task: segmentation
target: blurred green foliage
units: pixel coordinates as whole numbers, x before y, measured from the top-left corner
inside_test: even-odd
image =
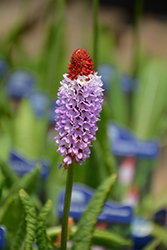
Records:
[[[36,117],[28,99],[24,97],[16,103],[16,108],[5,91],[8,77],[12,71],[19,68],[28,70],[36,76],[36,89],[45,92],[49,98],[49,102],[55,101],[60,82],[62,78],[62,74],[67,72],[67,63],[66,53],[68,49],[68,39],[65,35],[66,29],[66,1],[60,0],[55,1],[49,0],[46,5],[40,17],[40,11],[37,10],[30,20],[28,9],[26,4],[19,22],[0,41],[0,56],[8,62],[8,68],[0,80],[0,204],[1,208],[0,215],[0,223],[7,228],[7,249],[33,249],[33,242],[37,242],[39,249],[49,249],[50,244],[46,234],[54,226],[59,224],[56,211],[59,194],[65,184],[66,174],[59,170],[57,164],[62,162],[62,157],[57,154],[54,139],[56,133],[48,118],[49,104],[46,108],[44,116],[40,120]],[[91,156],[82,166],[76,166],[74,181],[84,183],[95,189],[108,179],[110,175],[118,171],[118,164],[110,149],[107,133],[107,124],[111,120],[129,128],[138,138],[147,139],[158,137],[162,143],[166,146],[167,122],[166,110],[167,106],[167,65],[162,59],[156,58],[150,59],[136,44],[136,55],[134,68],[130,72],[132,76],[138,79],[135,90],[128,94],[123,91],[120,84],[122,71],[116,61],[114,53],[115,46],[115,37],[113,32],[103,24],[97,24],[97,15],[94,19],[94,32],[92,36],[94,43],[92,51],[96,62],[106,62],[115,66],[116,70],[114,77],[110,82],[109,90],[105,94],[101,120],[98,124],[97,140],[92,143]],[[92,200],[80,224],[75,238],[83,233],[92,234],[93,243],[110,247],[125,245],[131,246],[131,242],[112,232],[94,230],[93,226],[107,194],[102,193],[97,200]],[[49,174],[44,182],[40,180],[40,166],[20,178],[11,169],[8,163],[12,147],[32,161],[46,158],[50,160]],[[29,56],[22,40],[22,36],[33,28],[34,24],[42,20],[44,27],[44,43],[38,57]],[[162,194],[157,200],[150,194],[144,194],[144,198],[136,209],[136,213],[150,219],[159,210],[167,204],[166,194]],[[155,225],[152,234],[155,239],[146,249],[154,249],[158,244],[166,245],[166,230]],[[142,160],[138,169],[138,176],[135,180],[135,184],[142,187],[147,184],[146,173],[148,169],[148,161]],[[83,230],[82,226],[86,224],[84,218],[91,218],[90,206],[100,206],[94,215],[93,222]],[[53,245],[56,236],[60,233],[60,229],[57,227],[53,229],[51,238],[52,250],[57,248]],[[115,197],[113,193],[118,183],[116,183],[109,197]],[[85,249],[90,249],[90,238],[88,243]],[[48,199],[52,200],[52,209],[50,202],[45,203]],[[151,162],[152,169],[157,162]],[[92,41],[85,41],[90,46]],[[99,35],[99,40],[95,38]],[[21,201],[19,196],[20,190]]]

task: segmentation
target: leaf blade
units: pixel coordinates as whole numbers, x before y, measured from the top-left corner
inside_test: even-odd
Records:
[[[166,85],[167,78],[166,63],[163,61],[155,60],[150,61],[140,73],[140,88],[138,92],[134,96],[134,108],[133,113],[134,121],[133,127],[135,132],[140,136],[145,139],[151,138],[151,137],[155,136],[156,132],[158,128],[158,122],[161,118],[166,106],[167,84]]]
[[[88,250],[91,243],[91,240],[93,236],[94,227],[96,223],[97,219],[98,216],[102,209],[104,203],[107,198],[116,179],[116,174],[114,174],[110,176],[98,187],[97,191],[92,199],[89,204],[79,223],[77,232],[76,233],[73,239],[73,243],[72,250],[80,250],[80,249],[84,250]]]
[[[51,200],[48,200],[42,209],[42,210],[39,215],[38,217],[37,226],[37,230],[36,234],[37,242],[39,250],[47,250],[49,249],[48,245],[48,241],[49,241],[46,234],[46,218],[51,208],[52,203]]]
[[[26,215],[25,219],[26,221],[26,245],[25,250],[31,250],[33,249],[32,245],[33,245],[35,239],[36,225],[37,224],[36,217],[36,213],[35,208],[29,196],[24,190],[25,189],[21,189],[19,193],[22,204],[23,204]]]

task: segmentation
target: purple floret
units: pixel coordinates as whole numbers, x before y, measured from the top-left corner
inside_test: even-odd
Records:
[[[58,99],[56,103],[58,106],[55,111],[56,115],[55,117],[56,124],[55,129],[58,133],[55,139],[58,146],[57,152],[64,157],[64,162],[66,166],[70,165],[73,161],[77,163],[81,163],[87,159],[90,155],[90,151],[91,141],[95,140],[95,134],[98,129],[96,122],[99,121],[99,118],[102,107],[103,99],[103,93],[101,77],[97,76],[97,72],[92,75],[87,76],[79,76],[76,80],[72,80],[68,78],[67,74],[65,74],[58,93]]]

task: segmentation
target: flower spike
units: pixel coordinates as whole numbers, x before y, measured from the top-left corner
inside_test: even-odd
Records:
[[[58,99],[56,103],[58,106],[55,111],[56,115],[55,122],[56,120],[56,124],[55,128],[58,133],[56,137],[55,136],[56,144],[59,146],[57,151],[60,155],[64,157],[64,163],[62,166],[67,170],[68,166],[74,162],[82,164],[90,155],[90,151],[91,141],[95,140],[95,134],[98,128],[96,123],[99,119],[101,108],[103,101],[103,93],[101,77],[97,75],[94,71],[93,63],[89,55],[85,50],[81,49],[77,49],[72,55],[70,62],[71,62],[68,69],[68,74],[63,74],[64,78],[59,89],[58,95]],[[61,166],[59,164],[59,169]]]

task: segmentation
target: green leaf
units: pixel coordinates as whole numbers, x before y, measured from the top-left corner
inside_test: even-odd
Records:
[[[31,200],[28,194],[22,189],[21,189],[19,193],[20,194],[20,198],[24,207],[24,209],[26,216],[25,218],[26,222],[26,240],[25,250],[32,250],[32,246],[34,242],[35,238],[36,226],[37,223],[36,218],[36,213],[34,205],[33,205]]]
[[[32,193],[36,187],[38,179],[39,179],[40,167],[36,166],[33,170],[28,173],[18,181],[15,181],[15,182],[10,189],[7,195],[1,200],[0,204],[3,204],[9,197],[10,199],[10,195],[14,194],[14,193],[19,191],[21,188],[25,190],[26,190],[27,193]]]
[[[93,236],[93,244],[98,245],[100,245],[108,248],[111,247],[111,248],[115,246],[119,246],[119,249],[124,246],[125,247],[132,247],[132,241],[130,240],[128,240],[117,234],[110,231],[104,230],[106,231],[99,230],[95,230]]]
[[[25,214],[24,214],[21,221],[19,225],[19,227],[16,233],[16,235],[13,241],[11,249],[13,250],[17,250],[21,249],[22,246],[26,236],[26,227]]]
[[[103,62],[114,63],[115,61],[115,54],[114,56],[115,48],[115,39],[114,32],[111,32],[111,29],[105,25],[101,24],[101,28],[99,30],[99,46],[104,49],[100,49],[98,53],[99,53],[99,62]]]
[[[158,195],[159,196],[155,198],[154,201],[154,207],[153,212],[155,213],[161,209],[164,209],[162,208],[166,207],[167,203],[167,200],[166,187],[165,190],[161,191],[162,192]]]
[[[159,125],[158,121],[160,120],[165,110],[167,102],[166,98],[167,94],[167,64],[163,61],[157,60],[153,60],[147,64],[140,73],[139,77],[140,81],[139,90],[135,92],[134,99],[134,106],[133,115],[134,119],[133,124],[134,131],[141,137],[145,139],[151,138],[151,137],[155,136],[157,130]]]
[[[97,136],[96,136],[99,141],[101,145],[101,147],[103,158],[106,168],[108,175],[112,175],[111,174],[116,172],[116,163],[114,158],[111,152],[110,147],[109,140],[107,132],[107,128],[109,119],[109,109],[106,103],[104,101],[102,108],[102,110],[100,116],[101,120],[99,124],[99,129],[97,132]]]
[[[0,121],[1,132],[2,130],[0,137],[0,158],[3,162],[7,162],[9,158],[10,153],[9,151],[11,147],[11,142],[10,127],[11,123],[10,120],[4,120],[6,119]]]
[[[12,137],[14,146],[18,148],[21,153],[27,157],[34,158],[42,157],[41,156],[44,152],[46,142],[47,126],[48,126],[46,118],[47,114],[45,109],[45,114],[43,118],[42,119],[38,119],[36,118],[31,105],[28,100],[25,99],[21,101],[17,114],[14,119],[13,126],[13,132]]]
[[[88,250],[91,244],[91,242],[93,235],[94,227],[97,221],[97,218],[99,214],[102,210],[104,203],[106,200],[116,179],[116,174],[114,174],[109,177],[101,184],[97,190],[97,191],[92,199],[89,204],[80,221],[78,227],[78,229],[75,235],[74,234],[72,250],[80,250],[80,249],[84,250]]]
[[[23,208],[21,205],[21,203],[18,195],[14,195],[14,194],[10,196],[9,197],[6,201],[2,207],[0,204],[0,212],[1,210],[0,217],[0,224],[5,226],[6,229],[8,233],[7,234],[7,246],[10,246],[12,246],[11,245],[16,234],[17,229],[22,217],[23,209]],[[6,248],[9,249],[8,247]]]
[[[142,200],[139,204],[136,210],[136,214],[139,215],[141,215],[148,219],[152,217],[153,215],[153,208],[155,204],[154,201],[152,194],[148,193],[150,194],[146,194]]]
[[[12,203],[14,202],[15,198],[13,195],[11,195],[4,204],[5,205],[1,206],[0,215],[0,222],[1,224],[4,218],[4,216],[6,216],[11,206],[11,204],[14,205]]]
[[[147,194],[144,198],[140,203],[137,209],[137,211],[140,215],[142,214],[145,218],[149,218],[151,219],[154,215],[157,212],[165,207],[166,207],[167,203],[166,186],[165,189],[161,191],[161,193],[156,197],[155,197],[151,194]]]
[[[160,240],[158,239],[156,239],[154,240],[145,247],[144,246],[143,250],[156,250],[158,245],[160,244]]]
[[[62,156],[59,156],[61,155],[55,153],[55,144],[54,146],[54,152],[53,163],[51,166],[50,173],[45,183],[45,187],[46,197],[51,200],[54,204],[54,208],[53,206],[50,213],[49,212],[48,220],[51,227],[51,225],[53,226],[58,223],[59,219],[57,215],[56,213],[55,215],[55,208],[58,204],[58,198],[61,191],[64,187],[66,183],[66,172],[62,173],[63,169],[61,172],[58,167],[58,163],[64,162],[63,161]],[[80,167],[82,167],[81,165]]]
[[[65,49],[64,42],[65,41],[64,36],[64,32],[65,4],[65,0],[56,0],[54,6],[53,5],[54,17],[54,22],[51,23],[49,38],[47,42],[47,47],[45,52],[45,56],[46,60],[44,63],[44,70],[43,68],[45,82],[44,80],[42,85],[42,87],[46,89],[51,97],[55,98],[55,96],[59,87],[59,83],[62,79],[62,75],[64,72],[64,67],[66,70],[66,65],[64,65],[64,53]]]
[[[111,115],[112,119],[118,122],[127,126],[128,124],[128,103],[126,97],[123,92],[121,87],[120,80],[120,73],[117,71],[111,83],[110,89],[109,92],[109,96],[108,100],[109,106],[111,110]]]
[[[52,203],[49,199],[43,208],[41,212],[40,213],[38,217],[37,228],[36,239],[37,237],[37,243],[39,250],[47,250],[50,248],[48,247],[49,239],[47,238],[46,231],[46,218],[51,208]]]
[[[23,189],[29,194],[31,194],[35,189],[37,185],[38,179],[39,181],[40,167],[38,166],[36,167],[31,171],[25,175],[25,176],[21,178],[18,188],[22,188]]]
[[[97,188],[103,180],[107,177],[107,173],[103,158],[103,154],[102,151],[101,146],[98,140],[96,140],[96,141],[92,143],[91,153],[91,157],[87,160],[86,165],[86,170],[85,179],[84,183],[87,185],[92,187],[93,188]]]
[[[0,169],[4,175],[6,180],[5,185],[6,183],[9,188],[13,183],[14,185],[14,182],[18,180],[18,177],[16,175],[6,163],[0,160]]]
[[[53,226],[55,227],[50,227],[46,229],[46,234],[47,232],[48,237],[53,237],[54,238],[60,234],[61,230],[61,226],[55,226],[57,227]]]
[[[152,237],[153,236],[160,241],[163,245],[167,247],[167,230],[157,225],[154,225],[153,229],[151,233]]]
[[[151,177],[154,170],[156,166],[157,162],[155,159],[140,159],[139,161],[138,159],[136,166],[134,183],[133,184],[139,188],[140,192],[140,197],[141,201],[146,194],[146,190],[149,188],[150,188]],[[143,174],[144,172],[144,176]]]

